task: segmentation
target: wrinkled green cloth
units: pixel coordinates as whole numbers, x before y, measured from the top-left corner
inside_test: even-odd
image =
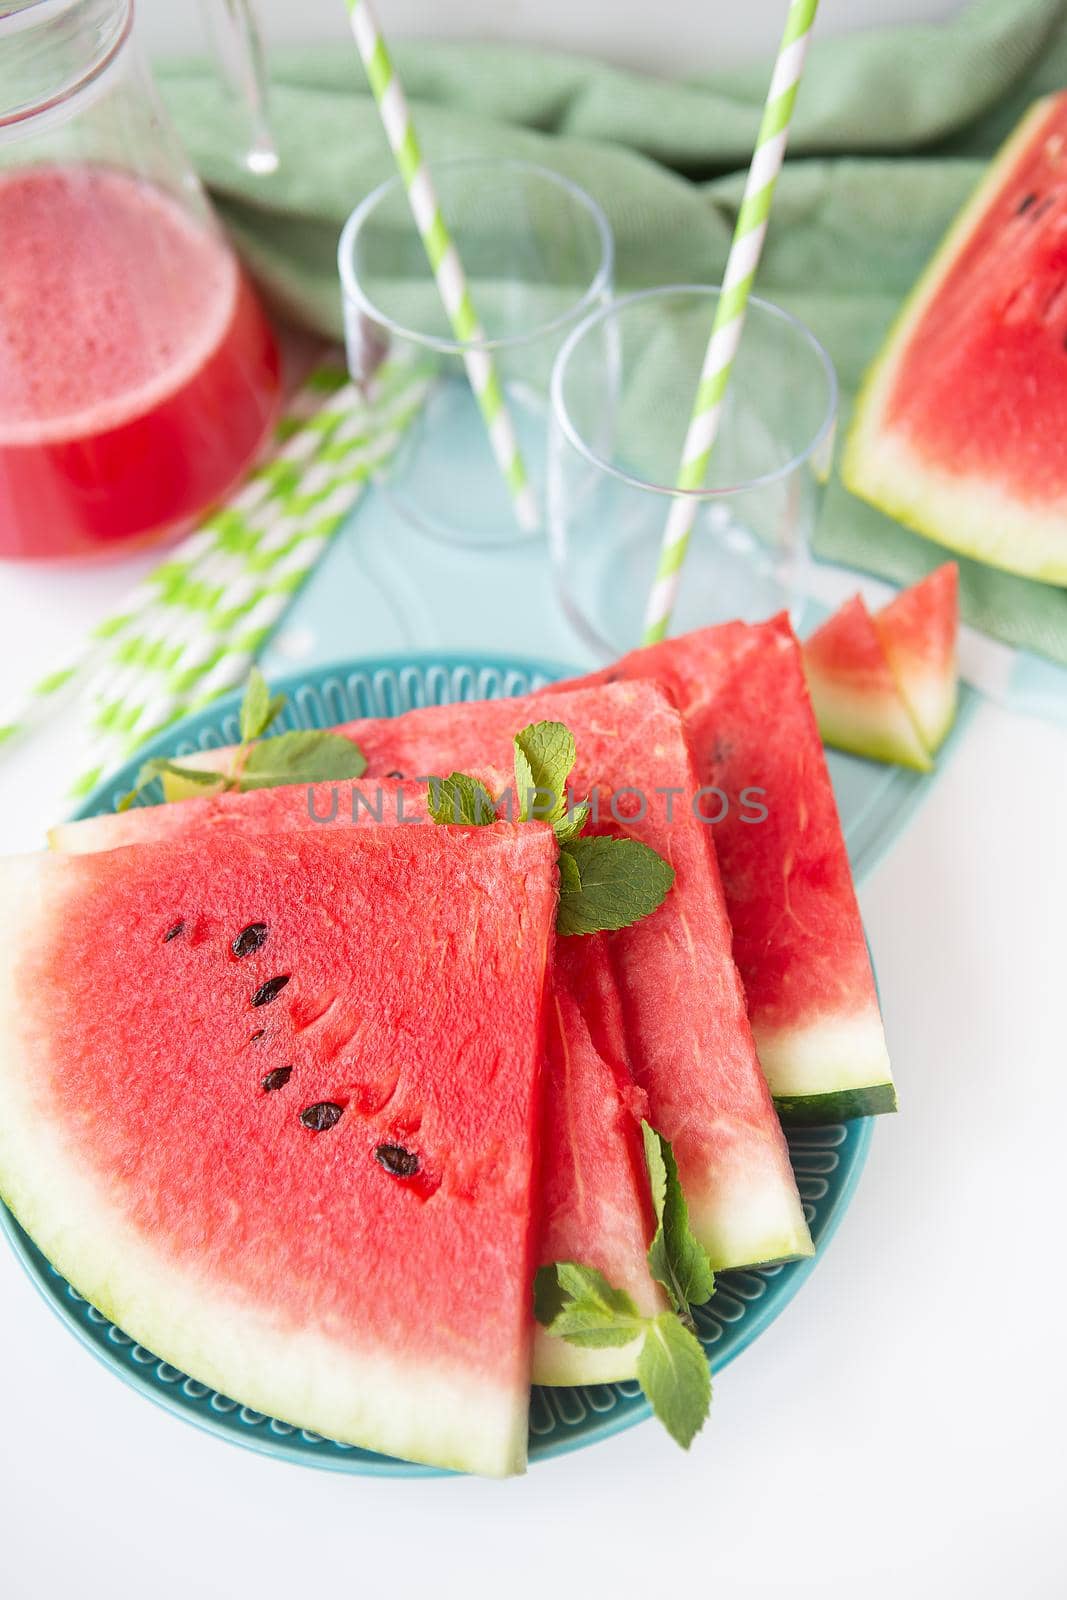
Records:
[[[806,321],[833,355],[841,381],[845,422],[859,379],[903,297],[1004,134],[1036,95],[1067,85],[1067,0],[976,0],[947,23],[815,38],[759,274],[759,290]],[[685,83],[652,80],[587,61],[512,47],[422,43],[395,51],[429,159],[486,152],[532,159],[574,178],[599,199],[616,235],[618,288],[720,278],[765,92],[769,63]],[[336,46],[285,52],[272,62],[273,111],[282,159],[275,176],[252,178],[236,163],[241,133],[209,66],[169,63],[158,74],[179,130],[249,262],[281,310],[323,331],[341,331],[335,256],[339,226],[358,199],[394,169],[355,50]],[[967,620],[1005,640],[1067,663],[1067,592],[962,561],[963,603]],[[943,552],[847,494],[836,477],[828,491],[815,545],[819,556],[903,582],[912,581],[943,559]]]

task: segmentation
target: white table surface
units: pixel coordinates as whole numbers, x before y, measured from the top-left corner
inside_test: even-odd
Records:
[[[204,1435],[153,1407],[92,1360],[47,1310],[9,1252],[0,1248],[0,1594],[7,1600],[153,1600],[301,1594],[312,1583],[342,1595],[538,1596],[549,1592],[643,1594],[689,1586],[698,1594],[1061,1596],[1067,1576],[1062,1530],[1065,1383],[1063,1271],[1067,1033],[1064,1024],[1067,880],[1067,734],[983,705],[912,826],[860,892],[885,1004],[904,1111],[880,1123],[856,1199],[819,1270],[778,1322],[721,1378],[712,1422],[686,1458],[651,1424],[502,1485],[471,1481],[379,1482],[334,1476],[259,1458]],[[131,582],[131,566],[77,574],[0,567],[0,650],[8,683],[43,665]],[[73,763],[69,720],[11,755],[0,771],[0,821],[10,848],[32,848],[58,810]],[[533,650],[548,626],[548,656],[568,653],[533,584],[523,622],[487,604],[483,631],[464,642]],[[283,642],[292,654],[317,646],[299,628]]]

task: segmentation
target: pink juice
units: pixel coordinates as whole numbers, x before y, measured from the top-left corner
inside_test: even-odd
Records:
[[[0,174],[0,557],[52,558],[115,550],[185,526],[236,482],[274,417],[279,395],[279,354],[265,318],[227,243],[163,190],[117,168],[74,164],[37,166]]]

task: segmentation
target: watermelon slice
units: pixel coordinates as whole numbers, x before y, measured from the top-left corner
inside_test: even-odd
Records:
[[[396,718],[359,720],[344,727],[366,755],[368,776],[399,771],[405,775],[496,767],[498,787],[511,778],[512,738],[516,728],[550,714],[573,730],[579,753],[572,784],[577,795],[597,789],[606,797],[634,785],[647,799],[648,814],[618,822],[602,814],[599,829],[635,836],[669,860],[677,872],[674,888],[661,908],[645,921],[606,937],[623,1000],[630,1065],[648,1099],[651,1122],[674,1146],[694,1228],[718,1269],[811,1254],[812,1247],[783,1137],[755,1054],[738,975],[731,956],[731,934],[708,827],[684,801],[670,809],[668,789],[692,797],[697,786],[681,721],[660,690],[650,683],[630,683],[566,694],[414,710]]]
[[[879,634],[862,598],[856,595],[814,632],[804,645],[804,666],[822,740],[841,749],[882,761],[897,763],[921,771],[930,771],[933,765],[893,673]]]
[[[0,868],[5,909],[0,962],[6,1021],[0,1056],[0,1191],[26,1230],[74,1287],[136,1339],[183,1371],[261,1411],[341,1440],[425,1462],[497,1475],[522,1470],[526,1450],[533,1231],[532,1201],[544,974],[552,946],[557,887],[555,839],[543,824],[478,829],[410,827],[292,833],[270,844],[236,835],[83,856],[11,859]]]
[[[574,1260],[596,1268],[613,1284],[628,1291],[639,1308],[651,1316],[666,1308],[665,1298],[648,1271],[646,1251],[654,1229],[639,1123],[647,1113],[647,1101],[630,1077],[619,998],[604,937],[595,935],[557,943],[547,1002],[546,1073],[541,1178],[543,1219],[537,1264]],[[50,834],[52,848],[74,854],[175,839],[217,839],[224,832],[258,835],[319,828],[313,818],[333,818],[333,825],[391,825],[428,818],[427,785],[385,779],[203,796],[170,805],[145,807],[62,825]],[[586,1350],[550,1336],[538,1325],[534,1329],[533,1377],[550,1386],[633,1379],[638,1346]],[[503,788],[497,772],[489,775]]]
[[[874,616],[874,626],[896,682],[927,750],[932,754],[940,748],[955,719],[958,696],[958,638],[959,627],[958,566],[949,561],[900,594]]]
[[[152,844],[204,836],[209,838],[235,832],[247,835],[306,830],[317,831],[333,825],[406,824],[429,818],[426,783],[384,780],[321,783],[209,795],[201,793],[179,803],[134,808],[59,824],[48,831],[48,843],[53,850],[69,854],[84,854],[138,844]]]
[[[598,788],[606,795],[636,785],[649,803],[646,817],[601,825],[636,837],[670,860],[677,874],[673,891],[651,919],[607,937],[625,1005],[629,1065],[648,1098],[651,1122],[674,1145],[695,1231],[718,1269],[811,1254],[812,1247],[783,1138],[755,1052],[736,968],[710,824],[698,821],[686,800],[671,805],[668,791],[692,798],[698,785],[680,718],[656,686],[646,681],[521,698],[414,710],[397,717],[358,720],[337,729],[357,741],[367,760],[367,777],[475,771],[498,793],[512,778],[512,735],[524,724],[550,715],[566,723],[578,741],[575,794]],[[819,975],[825,1009],[846,982],[858,1004],[836,1031],[823,1029],[818,1057],[806,1055],[788,1081],[790,1106],[814,1121],[864,1110],[892,1095],[872,979],[824,763],[797,657],[795,683],[764,680],[767,702],[789,713],[788,691],[799,686],[802,754],[782,775],[783,806],[794,810],[796,781],[816,759],[826,790],[809,803],[825,838],[840,844],[843,879],[833,899],[806,912],[835,943]],[[751,877],[762,951],[767,925],[766,895],[782,869],[779,854],[763,883]],[[850,972],[849,926],[843,926],[843,965],[838,965],[837,926],[850,904],[862,959],[862,974]],[[737,737],[761,745],[763,709],[759,701],[739,709]],[[768,973],[768,1015],[792,1022],[792,994]],[[827,1071],[824,1050],[831,1049],[835,1094],[829,1106],[813,1103]],[[224,770],[233,752],[215,749],[184,763]],[[709,670],[710,654],[699,645],[692,661],[701,675]],[[814,897],[832,875],[818,863]],[[768,1057],[774,1062],[777,1039],[768,1034]]]
[[[896,1101],[874,981],[830,780],[804,677],[800,648],[784,613],[763,624],[728,623],[633,652],[603,672],[550,689],[547,694],[614,679],[653,678],[665,688],[683,715],[699,781],[718,788],[728,801],[725,816],[711,828],[733,931],[733,951],[742,979],[760,1061],[782,1116],[793,1122],[824,1122],[895,1109]]]
[[[604,935],[558,939],[548,1002],[539,1265],[571,1260],[596,1268],[616,1287],[627,1291],[641,1312],[651,1317],[666,1309],[665,1297],[648,1272],[646,1251],[655,1229],[640,1127],[649,1103],[628,1072],[616,990]],[[551,1336],[539,1324],[534,1327],[534,1380],[551,1386],[627,1380],[635,1376],[639,1344],[587,1350]]]
[[[1063,182],[1067,92],[1035,103],[1001,151],[920,279],[865,380],[841,472],[848,489],[940,543],[1007,570],[1058,584],[1067,584],[1067,193]]]

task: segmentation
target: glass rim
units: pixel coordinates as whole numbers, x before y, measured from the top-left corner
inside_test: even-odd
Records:
[[[68,103],[104,75],[112,65],[131,36],[133,25],[133,0],[115,0],[116,26],[96,57],[88,63],[84,71],[38,102],[21,102],[11,111],[0,110],[0,129],[14,127],[33,120]],[[30,0],[30,3],[0,17],[0,48],[7,39],[36,27],[45,25],[75,8],[81,0]]]
[[[374,210],[389,194],[405,188],[401,174],[394,174],[371,190],[349,215],[340,234],[337,260],[343,296],[388,333],[425,348],[452,355],[503,350],[528,344],[569,325],[609,289],[614,269],[614,239],[608,219],[599,203],[579,184],[552,169],[520,158],[464,156],[446,158],[434,164],[435,173],[464,167],[509,169],[542,178],[568,195],[590,216],[600,243],[600,263],[589,284],[563,313],[522,333],[491,337],[466,342],[409,328],[374,303],[362,288],[352,262],[354,240]]]
[[[822,369],[827,385],[827,402],[824,417],[809,443],[778,468],[731,485],[687,488],[653,482],[623,469],[593,451],[575,426],[563,398],[564,373],[577,344],[598,325],[637,304],[654,299],[688,296],[716,299],[722,294],[721,286],[689,283],[654,287],[629,294],[593,312],[568,335],[555,360],[550,382],[551,414],[574,450],[609,476],[644,492],[701,503],[710,502],[765,487],[790,476],[825,444],[836,424],[839,400],[839,385],[834,365],[823,345],[802,321],[773,302],[756,295],[749,296],[746,311],[755,308],[800,336]]]

